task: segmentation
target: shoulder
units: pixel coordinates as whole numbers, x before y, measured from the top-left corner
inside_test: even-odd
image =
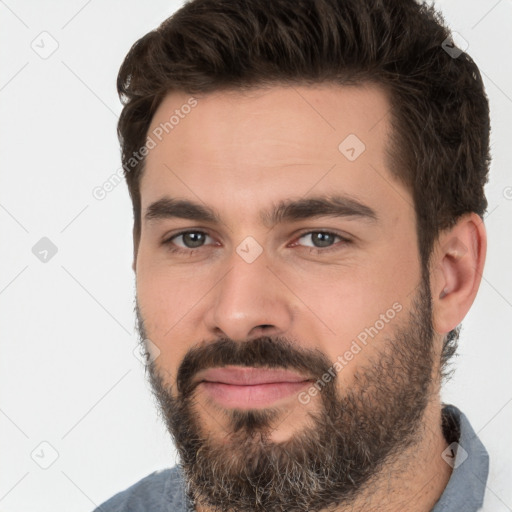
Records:
[[[155,512],[165,512],[169,511],[178,512],[187,512],[187,504],[181,472],[178,466],[175,467],[156,471],[148,475],[126,489],[116,494],[98,507],[92,512],[142,512],[148,510]]]

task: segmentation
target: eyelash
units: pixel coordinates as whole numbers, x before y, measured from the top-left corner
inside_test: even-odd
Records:
[[[206,246],[201,246],[195,249],[190,248],[186,249],[177,246],[173,246],[173,240],[183,235],[194,233],[198,233],[210,236],[206,232],[199,230],[186,230],[175,234],[163,241],[161,245],[168,246],[169,252],[176,254],[191,255]],[[313,230],[311,231],[306,231],[298,235],[297,240],[298,240],[306,235],[317,233],[324,233],[339,238],[343,246],[351,243],[351,240],[340,235],[334,232],[321,230]],[[334,245],[326,248],[304,247],[303,245],[302,248],[308,250],[308,253],[323,254],[342,249],[338,246]]]

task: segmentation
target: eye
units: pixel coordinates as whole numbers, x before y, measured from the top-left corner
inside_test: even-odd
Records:
[[[303,241],[302,243],[309,252],[318,253],[323,253],[328,252],[331,250],[336,250],[340,248],[336,243],[336,241],[341,241],[344,245],[350,243],[350,240],[335,233],[324,231],[310,231],[301,235],[293,245],[297,245],[297,242]]]
[[[207,239],[213,240],[209,235],[202,231],[185,231],[174,235],[161,243],[164,245],[168,245],[171,252],[182,253],[190,253],[194,251],[194,249],[201,248],[205,243]]]

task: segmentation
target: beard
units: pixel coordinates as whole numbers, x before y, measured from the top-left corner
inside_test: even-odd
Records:
[[[189,500],[213,511],[226,512],[242,511],[267,512],[316,512],[334,507],[350,506],[398,457],[405,449],[418,442],[424,413],[430,399],[432,379],[434,338],[429,280],[424,276],[406,320],[393,331],[392,338],[385,338],[355,371],[348,387],[340,392],[337,374],[317,395],[316,409],[305,409],[306,424],[283,442],[273,442],[270,437],[274,429],[286,421],[282,408],[242,409],[215,409],[228,422],[227,437],[223,442],[214,438],[201,421],[201,408],[194,396],[198,383],[193,380],[198,371],[212,367],[232,365],[287,369],[322,378],[334,364],[321,351],[304,349],[282,337],[262,337],[242,342],[224,338],[192,347],[183,358],[176,375],[176,388],[165,384],[153,360],[146,365],[153,393],[158,402],[160,411],[177,449]],[[136,308],[141,341],[147,338],[138,304]]]

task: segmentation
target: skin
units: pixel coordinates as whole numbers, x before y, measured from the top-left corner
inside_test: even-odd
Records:
[[[226,337],[240,342],[260,336],[286,336],[302,348],[319,350],[333,361],[348,350],[353,339],[396,302],[408,313],[421,278],[412,194],[389,172],[386,145],[390,132],[389,101],[382,90],[374,86],[326,86],[274,87],[245,94],[228,90],[196,96],[198,103],[148,155],[141,183],[142,221],[140,241],[134,240],[137,250],[133,268],[136,273],[138,303],[148,337],[160,352],[154,364],[169,385],[175,385],[178,368],[188,350],[200,341]],[[443,336],[463,321],[478,291],[485,260],[486,236],[483,221],[475,214],[467,214],[451,229],[441,233],[435,247],[430,269],[433,314],[435,362],[439,360]],[[371,499],[381,511],[399,510],[399,504],[414,502],[416,511],[429,511],[441,495],[452,472],[440,455],[448,445],[442,434],[439,365],[432,367],[432,391],[415,447],[405,451],[382,476]],[[339,191],[373,208],[379,217],[377,223],[356,218],[321,217],[269,226],[263,225],[258,213],[284,199],[328,194]],[[166,195],[207,205],[218,212],[223,222],[214,224],[174,218],[144,221],[147,206]],[[292,396],[278,403],[282,412],[270,437],[275,443],[285,441],[306,425],[307,412],[319,407],[319,395],[305,405]],[[399,314],[338,374],[337,389],[341,393],[353,385],[355,372],[379,351],[400,324]],[[219,443],[229,442],[229,419],[199,389],[196,409],[201,426]],[[188,228],[208,233],[205,245],[184,254],[173,253],[161,242]],[[166,97],[154,116],[148,134],[191,98],[187,93],[173,92]],[[309,233],[320,229],[350,238],[349,244],[335,239],[330,251],[318,247],[318,254],[307,250],[315,246]],[[351,162],[338,150],[338,145],[350,134],[356,134],[367,149]],[[246,263],[235,250],[250,235],[263,251],[253,263]],[[368,495],[362,493],[350,510],[368,509]],[[174,239],[175,246],[186,249],[182,237]]]

